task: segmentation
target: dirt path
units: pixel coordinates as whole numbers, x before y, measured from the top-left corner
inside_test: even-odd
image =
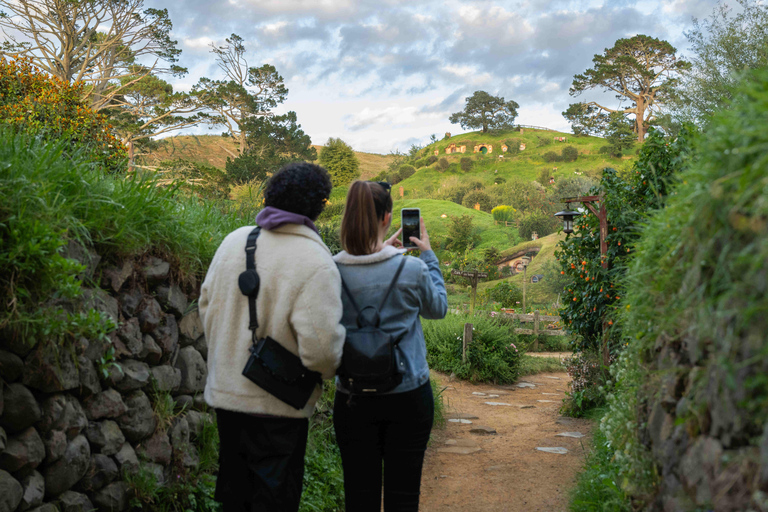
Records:
[[[420,511],[425,512],[459,510],[463,512],[560,512],[568,509],[568,493],[575,481],[575,475],[583,467],[585,452],[591,437],[591,423],[587,420],[561,417],[558,412],[569,378],[566,373],[546,373],[525,377],[513,386],[497,386],[456,381],[450,382],[447,376],[433,372],[433,376],[446,388],[443,392],[448,418],[460,420],[468,416],[471,423],[448,422],[446,428],[433,431],[433,440],[427,451],[422,480]],[[555,447],[568,449],[566,454],[539,452],[537,447]],[[565,432],[577,432],[585,435],[581,438],[555,436]],[[496,434],[474,433],[479,427],[490,427]],[[510,405],[489,405],[485,402],[494,402]]]

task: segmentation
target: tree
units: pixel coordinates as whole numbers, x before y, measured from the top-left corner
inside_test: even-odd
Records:
[[[446,248],[451,251],[463,253],[477,244],[482,240],[473,224],[473,219],[472,215],[463,215],[459,217],[451,216],[446,242]]]
[[[686,74],[677,90],[677,97],[673,109],[685,120],[699,122],[711,116],[714,112],[727,107],[733,97],[733,93],[743,72],[768,65],[768,6],[755,0],[736,0],[741,7],[740,12],[733,16],[730,7],[721,1],[714,10],[710,18],[700,21],[694,19],[694,29],[686,35],[693,53],[692,62],[693,73]]]
[[[633,146],[635,137],[630,123],[621,113],[611,113],[609,123],[606,129],[606,137],[604,137],[609,144],[600,148],[600,152],[607,152],[611,156],[617,158],[621,156],[625,150]]]
[[[574,108],[574,115],[580,109],[585,116],[589,106],[596,107],[604,112],[634,115],[637,140],[642,143],[648,127],[661,106],[668,100],[672,89],[677,84],[680,74],[690,69],[690,63],[676,57],[676,49],[665,41],[643,35],[638,35],[631,38],[617,40],[613,47],[605,50],[604,54],[593,56],[594,67],[576,75],[569,92],[574,97],[590,89],[601,88],[606,92],[610,91],[615,93],[618,99],[633,102],[629,107],[612,109],[594,101],[583,103],[586,107]],[[574,107],[569,107],[568,113]]]
[[[359,166],[359,162],[353,149],[341,139],[330,137],[321,151],[319,157],[319,163],[331,174],[333,186],[346,186],[360,176]]]
[[[0,26],[6,38],[0,50],[0,54],[16,59],[25,58],[47,73],[67,83],[83,82],[82,99],[94,112],[109,108],[113,114],[116,109],[142,120],[144,127],[163,125],[164,131],[197,124],[199,119],[185,115],[196,112],[201,108],[190,109],[190,104],[179,95],[161,94],[161,98],[155,98],[153,109],[146,109],[146,102],[132,103],[131,91],[146,88],[148,84],[138,84],[149,77],[166,74],[180,76],[186,74],[187,70],[175,64],[181,52],[170,38],[172,26],[166,9],[144,8],[144,0],[27,0],[23,2],[0,0]],[[151,67],[136,65],[139,59],[155,60]],[[125,143],[131,138],[123,137]]]
[[[580,102],[572,104],[562,114],[571,125],[573,133],[577,136],[588,135],[597,135],[602,133],[608,121],[608,115],[600,110],[597,106]]]
[[[226,41],[226,45],[218,46],[212,42],[210,51],[216,55],[216,63],[226,76],[226,80],[213,80],[203,77],[192,89],[200,100],[213,114],[208,121],[210,125],[224,125],[228,132],[239,144],[241,154],[247,150],[247,135],[243,129],[243,124],[253,117],[268,116],[272,115],[272,110],[286,99],[288,91],[284,84],[283,79],[274,66],[267,64],[257,67],[250,67],[245,56],[246,51],[244,40],[234,32]]]
[[[317,156],[316,151],[311,145],[311,138],[303,132],[298,124],[295,112],[289,112],[285,115],[266,117],[256,117],[248,119],[242,126],[247,138],[247,150],[235,159],[227,158],[226,169],[234,183],[242,183],[252,180],[263,181],[285,164],[299,160],[315,160]]]
[[[449,121],[454,124],[459,123],[462,128],[481,128],[484,134],[491,130],[499,130],[512,129],[514,125],[514,120],[517,116],[518,104],[512,100],[505,102],[503,97],[492,96],[484,91],[476,91],[472,96],[466,98],[466,104],[463,111],[454,113],[450,116]]]

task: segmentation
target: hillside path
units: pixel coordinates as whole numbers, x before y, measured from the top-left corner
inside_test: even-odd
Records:
[[[446,375],[432,372],[433,377],[441,383],[447,418],[464,422],[448,422],[444,429],[434,429],[426,455],[422,479],[420,512],[432,512],[458,510],[465,512],[559,512],[568,510],[569,492],[575,482],[576,474],[582,469],[591,437],[592,423],[588,420],[563,417],[558,413],[569,379],[567,373],[545,373],[524,377],[514,385],[498,386],[449,380]],[[565,454],[538,452],[537,447],[567,449]],[[559,433],[577,433],[585,437],[560,437]],[[489,427],[495,434],[471,432],[484,429],[478,427]],[[509,405],[489,405],[485,402],[490,402]]]

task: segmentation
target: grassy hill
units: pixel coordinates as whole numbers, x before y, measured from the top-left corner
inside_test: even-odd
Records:
[[[159,140],[157,148],[149,150],[147,154],[140,157],[141,163],[150,166],[157,166],[161,161],[179,158],[195,162],[203,162],[222,170],[225,169],[227,157],[235,158],[237,154],[237,146],[232,138],[212,135],[180,135]],[[360,163],[361,179],[369,179],[383,171],[394,157],[391,156],[360,152],[355,152]],[[323,146],[313,145],[319,155]]]

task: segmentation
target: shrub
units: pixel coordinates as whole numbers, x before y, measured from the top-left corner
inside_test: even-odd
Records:
[[[452,164],[451,162],[447,168],[447,171],[451,173],[456,173],[458,172],[460,168],[458,163],[454,162]]]
[[[468,208],[475,208],[476,203],[480,205],[480,210],[486,212],[490,213],[493,207],[493,203],[489,195],[482,191],[478,190],[474,190],[465,195],[462,201],[462,205]]]
[[[569,385],[569,391],[565,393],[568,397],[560,412],[565,415],[577,417],[583,416],[585,412],[593,408],[604,404],[606,400],[606,394],[603,388],[609,378],[608,369],[602,365],[601,356],[595,352],[590,351],[576,353],[573,357],[567,358],[564,362],[567,372],[572,379]]]
[[[473,163],[470,157],[462,157],[460,161],[460,166],[463,172],[468,172],[472,169]]]
[[[498,176],[494,178],[494,184],[499,185],[505,183],[506,183],[506,179],[500,176]]]
[[[561,154],[561,160],[565,162],[572,162],[578,160],[578,151],[575,147],[571,146],[567,146],[562,149]]]
[[[521,237],[526,240],[530,240],[534,231],[540,237],[546,236],[556,231],[561,224],[559,220],[549,213],[540,211],[535,211],[520,218],[518,222],[518,230]]]
[[[204,162],[195,162],[179,158],[175,160],[160,161],[158,174],[163,182],[170,180],[172,184],[206,199],[229,199],[231,183],[228,174]]]
[[[494,208],[491,211],[494,221],[512,222],[514,218],[514,214],[516,210],[512,207],[507,205],[500,205]]]
[[[398,176],[400,182],[406,179],[415,174],[416,170],[413,165],[402,165],[398,171]]]
[[[508,147],[507,153],[511,155],[517,155],[520,151],[519,147],[522,142],[520,139],[506,139],[503,144]]]
[[[16,132],[38,135],[51,140],[67,140],[70,144],[60,148],[68,155],[78,151],[84,153],[79,159],[99,164],[111,172],[125,169],[124,164],[127,154],[124,146],[110,131],[111,127],[104,115],[94,113],[82,100],[84,84],[80,83],[72,85],[50,76],[30,64],[27,60],[8,61],[4,57],[0,61],[0,123],[9,126]]]
[[[484,316],[474,316],[449,314],[442,320],[422,320],[427,350],[427,358],[430,368],[447,373],[455,373],[458,378],[475,382],[492,382],[496,384],[513,383],[519,377],[522,348],[518,349],[519,342],[515,334],[507,327],[495,320]],[[465,323],[473,323],[473,339],[467,350],[467,363],[462,363],[462,338]]]
[[[504,281],[497,284],[494,287],[485,289],[485,293],[490,301],[496,302],[500,303],[503,308],[510,308],[514,307],[516,303],[522,301],[522,291],[520,287],[508,281]]]
[[[437,156],[433,155],[431,155],[426,158],[426,165],[428,166],[433,164],[438,161],[438,160]]]
[[[359,161],[353,149],[349,145],[339,138],[330,137],[324,146],[321,150],[318,159],[318,163],[330,173],[333,186],[345,186],[360,177]]]
[[[537,136],[537,147],[544,147],[549,145],[552,144],[553,140],[549,137],[545,136],[544,137],[540,136]]]
[[[448,168],[449,164],[447,158],[443,157],[437,161],[437,169],[441,171],[444,171]]]
[[[452,251],[462,253],[475,245],[481,240],[473,223],[473,219],[471,215],[463,215],[459,217],[454,216],[450,217],[450,221],[447,238],[446,248]]]
[[[560,156],[556,153],[552,151],[548,151],[542,155],[543,160],[546,162],[556,162],[560,160]]]

